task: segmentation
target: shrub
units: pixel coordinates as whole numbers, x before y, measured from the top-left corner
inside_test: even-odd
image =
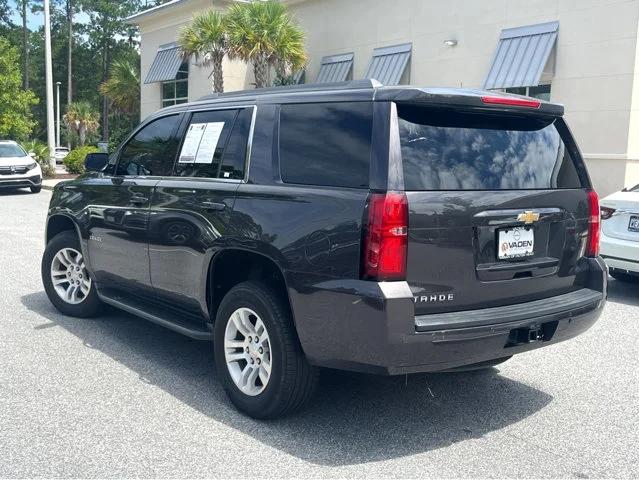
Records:
[[[81,174],[85,172],[84,162],[86,157],[89,153],[95,153],[100,151],[97,147],[89,146],[85,146],[74,149],[67,155],[63,161],[68,173],[75,174]]]
[[[34,153],[34,158],[41,168],[43,177],[46,178],[52,178],[56,176],[55,167],[51,166],[48,146],[44,143],[37,140],[32,140],[23,144],[23,147],[29,154]]]

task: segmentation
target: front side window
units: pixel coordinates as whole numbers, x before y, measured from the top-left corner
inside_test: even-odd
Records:
[[[188,87],[189,65],[188,61],[183,62],[178,71],[175,80],[162,83],[161,87],[162,91],[162,108],[167,107],[188,102]]]
[[[333,186],[359,188],[367,188],[369,184],[369,169],[371,153],[372,118],[373,107],[371,102],[345,102],[341,103],[295,104],[282,105],[280,114],[279,149],[280,175],[284,182],[311,185]]]
[[[175,175],[182,177],[216,178],[237,180],[244,178],[245,165],[248,140],[252,118],[253,108],[236,109],[196,112],[192,116],[185,134],[175,168]]]
[[[541,85],[529,87],[516,87],[506,88],[505,92],[514,94],[527,96],[538,99],[544,101],[550,101],[551,85],[546,83],[545,85]]]
[[[581,188],[582,184],[574,162],[563,141],[554,119],[474,113],[462,113],[405,105],[398,107],[400,141],[406,190],[492,190]]]
[[[167,174],[171,169],[175,159],[177,148],[177,142],[174,134],[179,122],[180,115],[171,115],[153,121],[138,131],[132,139],[127,142],[121,150],[115,175],[126,176],[159,176]]]

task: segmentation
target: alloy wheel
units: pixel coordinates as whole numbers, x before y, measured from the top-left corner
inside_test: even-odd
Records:
[[[231,314],[226,327],[224,341],[224,351],[227,368],[232,379],[241,392],[250,396],[256,396],[263,392],[267,385],[271,375],[272,355],[269,335],[265,325],[258,315],[253,310],[246,308],[240,308]]]
[[[67,303],[72,304],[80,304],[87,298],[90,292],[92,282],[88,274],[82,254],[73,248],[64,248],[57,252],[52,261],[50,271],[52,284],[56,292],[61,299]]]

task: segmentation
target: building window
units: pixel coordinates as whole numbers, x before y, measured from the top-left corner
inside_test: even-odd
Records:
[[[188,84],[189,64],[186,60],[179,68],[175,80],[162,83],[162,107],[166,107],[178,104],[187,103],[188,101]]]
[[[545,101],[550,101],[551,85],[547,83],[546,85],[542,85],[530,87],[516,87],[506,88],[504,92],[515,94],[527,96]]]

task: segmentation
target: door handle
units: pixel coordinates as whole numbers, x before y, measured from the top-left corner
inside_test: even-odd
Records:
[[[129,199],[132,204],[139,205],[145,204],[147,203],[149,199],[145,197],[139,196],[133,196]]]
[[[199,205],[208,210],[213,210],[220,211],[225,209],[226,207],[227,206],[223,203],[214,202],[210,201],[201,201],[203,202],[199,202]]]

